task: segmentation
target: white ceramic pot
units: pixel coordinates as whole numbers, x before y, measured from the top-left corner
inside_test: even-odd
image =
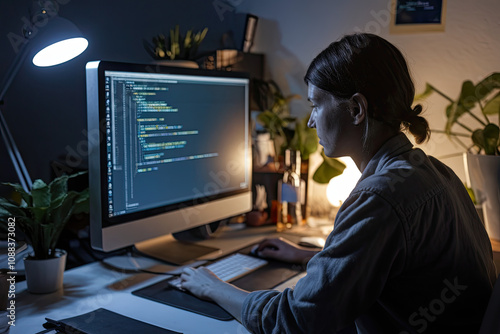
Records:
[[[490,238],[495,240],[500,241],[500,156],[482,155],[465,153],[464,156],[466,175],[468,178],[467,182],[474,191],[478,203],[481,204],[484,218],[484,224]]]
[[[274,144],[270,137],[270,133],[261,133],[257,135],[255,141],[254,150],[255,156],[253,161],[256,167],[262,167],[266,165],[269,161],[274,161],[275,153]]]
[[[63,287],[63,276],[65,268],[67,253],[63,250],[56,249],[56,257],[49,259],[38,260],[26,258],[24,260],[27,288],[29,292],[39,294],[55,292]]]

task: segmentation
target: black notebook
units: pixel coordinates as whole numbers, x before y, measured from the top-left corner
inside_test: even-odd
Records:
[[[103,308],[100,308],[93,311],[77,316],[57,321],[49,319],[43,326],[48,329],[56,329],[58,333],[73,334],[110,334],[114,333],[127,334],[148,333],[149,334],[181,334],[178,332],[168,330],[131,318],[122,315]]]

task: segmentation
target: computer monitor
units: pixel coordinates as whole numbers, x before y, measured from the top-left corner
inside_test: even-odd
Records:
[[[98,61],[92,61],[86,65],[89,151],[90,225],[92,247],[106,252],[140,244],[142,252],[150,244],[153,248],[165,246],[159,237],[182,231],[247,212],[252,209],[251,176],[251,145],[249,105],[249,78],[246,74],[195,69]],[[155,249],[150,254],[168,254],[169,249]]]

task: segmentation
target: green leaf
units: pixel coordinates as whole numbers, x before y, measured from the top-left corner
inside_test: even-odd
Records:
[[[294,135],[289,144],[289,147],[293,149],[299,150],[301,153],[302,160],[308,160],[310,155],[311,154],[317,151],[318,144],[318,140],[317,136],[316,129],[307,127],[307,123],[310,117],[305,117],[305,118],[296,122],[295,128]]]
[[[420,93],[415,95],[414,100],[423,100],[430,96],[434,91],[434,87],[427,83],[426,84],[424,92]]]
[[[313,176],[313,180],[321,184],[327,184],[332,178],[342,174],[343,170],[337,169],[331,167],[330,164],[325,161],[318,167]]]
[[[201,34],[198,44],[202,42],[206,36],[208,31],[208,28],[204,28],[202,32],[201,33]]]
[[[266,128],[268,128],[269,127],[274,116],[273,115],[270,111],[263,111],[257,115],[257,120]]]
[[[11,202],[4,198],[0,198],[0,218],[17,217],[22,217],[26,216],[27,211],[22,208],[20,208],[18,204]]]
[[[19,230],[23,231],[26,236],[30,242],[33,247],[34,245],[38,239],[38,235],[36,233],[37,229],[39,225],[32,218],[25,216],[16,216],[16,229],[18,226]]]
[[[323,150],[322,155],[324,160],[322,164],[318,168],[315,172],[313,176],[313,180],[319,183],[324,184],[328,183],[332,178],[342,174],[346,166],[339,160],[334,158],[330,158],[325,155]]]
[[[486,103],[483,109],[483,112],[488,115],[490,115],[499,114],[500,110],[500,93],[499,93],[496,95]]]
[[[51,206],[58,206],[63,199],[67,192],[67,182],[69,178],[68,176],[64,175],[55,179],[51,182],[49,186],[50,194],[51,199],[50,197]]]
[[[13,188],[15,192],[19,193],[20,194],[22,199],[27,203],[25,204],[29,206],[33,205],[32,202],[32,198],[30,194],[24,190],[24,188],[19,184],[7,183],[3,183],[3,185],[9,186]]]
[[[186,48],[191,46],[192,42],[192,30],[188,30],[186,34],[186,36],[184,40],[184,47]]]
[[[445,128],[446,133],[449,135],[451,134],[451,129],[452,127],[462,115],[466,113],[467,111],[463,106],[456,102],[451,104],[446,108],[447,122]]]
[[[282,118],[283,124],[287,124],[295,122],[297,119],[296,117],[288,116],[289,117],[284,117]]]
[[[46,183],[41,180],[37,179],[33,184],[32,190],[31,191],[31,195],[33,199],[33,207],[38,207],[45,208],[49,206],[50,204],[50,190]]]
[[[83,191],[79,193],[75,200],[73,208],[73,214],[85,213],[89,213],[89,190],[88,188]]]
[[[480,81],[475,87],[475,93],[477,98],[481,100],[487,96],[495,89],[496,89],[500,88],[500,73],[492,73],[492,74]]]
[[[68,191],[68,180],[88,173],[84,171],[80,172],[70,175],[63,175],[56,178],[49,184],[50,196],[50,206],[55,207],[59,205]]]
[[[285,122],[284,120],[274,113],[269,111],[265,111],[260,113],[257,117],[257,119],[270,134],[271,138],[275,140],[276,136],[283,136],[283,129]]]
[[[52,242],[54,234],[55,234],[53,226],[49,224],[40,224],[38,227],[38,231],[39,241],[37,245],[37,249],[34,248],[36,256],[41,259],[50,258],[50,254],[54,252],[55,244],[52,248]]]
[[[53,225],[64,225],[66,222],[66,218],[70,212],[72,212],[75,197],[78,196],[76,192],[70,191],[72,192],[67,193],[64,199],[60,205],[56,207],[51,210],[51,220],[53,221]]]
[[[483,131],[484,139],[485,147],[484,145],[485,153],[488,155],[495,155],[498,149],[498,145],[500,133],[500,130],[498,126],[491,123],[487,125]]]
[[[460,95],[458,99],[460,105],[465,109],[472,109],[478,101],[478,97],[476,95],[475,89],[475,85],[470,81],[468,80],[463,82],[461,91]]]
[[[45,223],[46,221],[46,214],[48,210],[48,207],[30,207],[26,209],[28,209],[31,211],[33,220],[37,222],[38,223]]]
[[[57,240],[65,225],[73,213],[75,206],[75,199],[79,198],[79,193],[72,191],[67,194],[67,195],[61,205],[56,208],[51,212],[50,219],[52,221],[51,228],[53,229],[51,239],[51,247],[54,246]]]
[[[475,130],[472,135],[472,139],[473,143],[481,149],[484,148],[484,136],[482,128],[481,129]]]
[[[475,145],[484,150],[486,155],[494,155],[497,153],[500,133],[500,130],[498,126],[490,123],[483,129],[479,129],[474,131],[472,135],[472,139]]]

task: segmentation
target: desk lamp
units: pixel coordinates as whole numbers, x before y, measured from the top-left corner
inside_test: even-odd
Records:
[[[23,43],[13,62],[9,68],[0,87],[0,104],[2,103],[5,94],[18,72],[27,57],[31,58],[34,65],[41,67],[54,66],[65,62],[72,59],[82,53],[88,47],[88,42],[82,35],[76,26],[71,22],[58,16],[56,12],[52,11],[50,12],[41,5],[36,14],[31,16],[30,26],[23,29],[23,34],[24,40],[17,40],[16,43]],[[0,109],[0,131],[7,148],[8,153],[16,171],[21,185],[26,191],[30,191],[32,186],[32,181],[26,168],[23,160],[8,127]]]

